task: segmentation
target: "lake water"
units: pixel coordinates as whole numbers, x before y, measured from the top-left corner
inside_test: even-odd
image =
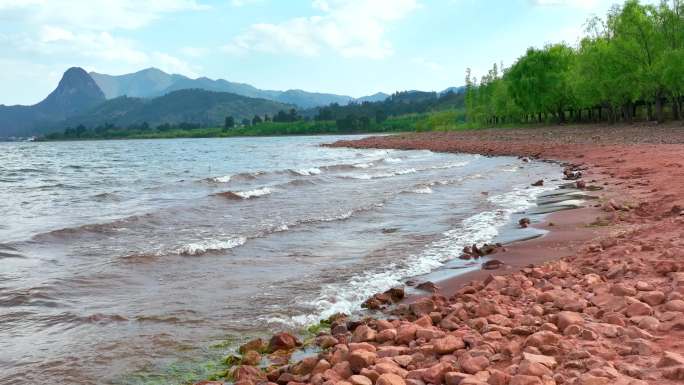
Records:
[[[41,143],[0,143],[0,384],[95,384],[136,382],[136,373],[154,373],[209,353],[211,345],[231,337],[242,338],[284,328],[297,328],[336,312],[356,312],[363,300],[410,277],[426,273],[459,256],[464,245],[491,240],[510,219],[511,215],[532,205],[535,197],[550,187],[530,187],[530,182],[559,173],[556,165],[513,158],[411,151],[335,149],[319,146],[337,137],[285,137],[267,138],[150,140]]]

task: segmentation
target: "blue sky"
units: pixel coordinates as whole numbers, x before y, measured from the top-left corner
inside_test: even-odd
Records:
[[[0,104],[30,104],[38,102],[52,90],[68,66],[79,66],[91,71],[113,74],[122,74],[153,66],[168,72],[245,82],[266,89],[300,89],[360,96],[382,91],[388,93],[406,89],[438,90],[463,84],[465,68],[470,66],[476,75],[482,75],[495,62],[509,65],[530,46],[541,46],[549,42],[565,41],[574,45],[582,33],[584,22],[592,15],[603,16],[615,1],[595,0],[440,0],[166,0],[0,0]]]

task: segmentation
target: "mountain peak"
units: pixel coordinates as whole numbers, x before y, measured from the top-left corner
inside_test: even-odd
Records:
[[[88,73],[83,69],[79,67],[71,67],[65,72],[56,89],[51,93],[41,102],[37,106],[42,110],[49,113],[55,113],[64,116],[68,116],[92,106],[105,100],[105,95]]]

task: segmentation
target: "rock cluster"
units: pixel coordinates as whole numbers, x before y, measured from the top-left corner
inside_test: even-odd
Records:
[[[588,247],[577,255],[540,266],[526,268],[508,275],[491,275],[485,280],[471,282],[449,298],[439,295],[423,298],[409,304],[400,303],[386,319],[351,320],[342,315],[331,320],[331,331],[318,334],[315,341],[322,351],[295,363],[289,363],[263,370],[251,366],[255,360],[248,357],[250,351],[264,349],[271,353],[295,348],[299,343],[293,336],[281,333],[273,337],[267,345],[262,342],[251,342],[240,349],[245,357],[232,371],[232,378],[240,385],[430,385],[559,385],[628,385],[684,383],[684,256],[681,252],[684,242],[679,233],[664,231],[651,239],[637,231],[602,242],[598,249]]]

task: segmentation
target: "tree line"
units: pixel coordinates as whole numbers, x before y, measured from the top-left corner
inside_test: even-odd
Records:
[[[684,90],[684,6],[681,0],[663,1],[658,5],[641,4],[638,0],[628,0],[622,5],[614,5],[605,18],[594,17],[586,23],[586,35],[575,48],[564,43],[548,45],[540,49],[532,47],[509,68],[496,64],[479,81],[467,68],[465,99],[467,121],[474,124],[491,125],[555,121],[559,123],[570,122],[631,122],[636,119],[647,119],[662,122],[668,119],[681,120]]]

